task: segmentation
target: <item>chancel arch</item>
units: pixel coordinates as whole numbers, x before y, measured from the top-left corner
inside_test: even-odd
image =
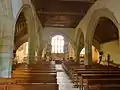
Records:
[[[51,55],[52,58],[54,60],[54,59],[57,59],[57,57],[60,57],[59,59],[63,60],[63,59],[67,59],[67,58],[72,57],[74,58],[74,53],[72,53],[74,51],[74,46],[73,45],[74,45],[73,40],[71,39],[71,37],[69,37],[66,33],[62,32],[56,30],[56,31],[50,32],[50,33],[46,33],[46,37],[45,38],[46,41],[44,41],[45,42],[44,49],[43,49],[44,50],[42,55],[42,57],[45,56],[45,54],[48,52],[49,55]],[[56,47],[57,50],[57,47],[63,47],[61,49],[62,49],[60,52],[59,51],[57,51],[55,53],[52,53],[52,42],[51,43],[52,39],[55,39],[53,42],[57,42],[56,40],[56,35],[57,37],[60,36],[61,38],[60,42],[58,41],[58,43],[60,43],[60,45],[54,45]],[[69,46],[72,47],[72,52],[69,53],[69,49],[68,50]],[[55,43],[53,43],[53,44],[55,44]],[[71,55],[71,53],[73,54]],[[61,52],[61,51],[63,51]],[[55,49],[55,48],[54,48]],[[44,54],[44,55],[43,54]]]
[[[58,59],[62,60],[64,57],[65,49],[64,45],[65,47],[65,40],[63,36],[61,35],[56,35],[52,37],[51,40],[51,56],[54,57],[54,60],[58,60],[56,59],[60,60]]]

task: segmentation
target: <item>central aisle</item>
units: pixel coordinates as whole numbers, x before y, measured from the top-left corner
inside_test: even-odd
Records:
[[[61,65],[62,64],[58,64],[57,66],[56,64],[57,76],[57,82],[59,85],[59,90],[80,90],[78,88],[74,88],[73,86],[73,82],[72,84],[71,81],[63,69]]]

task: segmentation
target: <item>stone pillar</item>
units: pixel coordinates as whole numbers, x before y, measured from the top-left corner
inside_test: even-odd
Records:
[[[36,43],[37,41],[37,36],[36,32],[37,34],[36,30],[37,28],[35,26],[36,22],[33,14],[32,8],[26,8],[24,11],[24,15],[26,20],[28,32],[28,37],[29,35],[28,42],[29,42],[28,49],[28,54],[29,64],[33,64],[35,59]]]
[[[75,51],[75,59],[77,63],[79,63],[80,53],[78,49],[76,50]]]
[[[33,64],[35,59],[35,48],[34,41],[35,40],[31,39],[30,38],[28,48],[28,52],[29,64]]]
[[[11,77],[12,62],[13,52],[14,35],[13,26],[14,24],[13,20],[12,11],[11,0],[0,0],[0,77],[4,77],[8,78],[6,77]]]
[[[86,41],[85,44],[85,65],[92,65],[92,42],[88,41]]]
[[[78,43],[77,45],[77,42],[74,46],[75,55],[75,59],[78,64],[80,61],[80,52],[82,48],[82,46]]]
[[[119,50],[120,48],[120,31],[119,33],[120,28],[120,24],[118,25],[118,29],[119,41]]]
[[[42,54],[41,50],[40,52],[39,50],[37,53],[37,61],[41,60]]]
[[[41,60],[43,49],[44,48],[40,47],[37,52],[37,59],[38,61]]]

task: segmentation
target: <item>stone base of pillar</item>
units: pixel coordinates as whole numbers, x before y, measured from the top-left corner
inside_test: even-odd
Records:
[[[12,60],[10,59],[13,59],[9,56],[12,54],[8,53],[0,53],[0,77],[8,78],[11,77],[11,73],[12,69],[11,71],[12,67]]]
[[[33,56],[29,56],[29,64],[34,64],[35,62],[35,56],[31,57]]]

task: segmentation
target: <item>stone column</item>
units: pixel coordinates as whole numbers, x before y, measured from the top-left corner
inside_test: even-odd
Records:
[[[41,60],[42,54],[41,50],[40,52],[39,50],[37,53],[37,61]]]
[[[79,63],[80,61],[80,52],[82,48],[82,47],[79,42],[77,45],[77,42],[74,46],[75,56],[76,62]]]
[[[37,55],[37,59],[38,61],[41,60],[43,49],[41,46],[39,49],[38,47]]]
[[[78,49],[76,50],[75,51],[75,59],[77,63],[79,63],[80,53]]]
[[[92,65],[92,42],[88,41],[86,41],[85,44],[85,65]]]
[[[28,37],[29,35],[28,42],[29,42],[28,49],[28,54],[29,64],[35,63],[34,62],[35,58],[36,44],[37,40],[36,27],[35,28],[36,21],[33,14],[32,8],[26,8],[24,11],[24,13],[26,20],[28,31]]]
[[[34,40],[33,39],[29,39],[28,52],[28,54],[29,64],[33,64],[35,59],[35,47]]]
[[[13,49],[14,37],[14,33],[13,29],[14,30],[13,28],[14,22],[12,14],[12,11],[11,0],[0,0],[0,77],[11,77],[12,62],[13,54]]]
[[[120,48],[120,31],[119,33],[120,28],[120,24],[118,25],[118,29],[119,41],[119,50]]]

